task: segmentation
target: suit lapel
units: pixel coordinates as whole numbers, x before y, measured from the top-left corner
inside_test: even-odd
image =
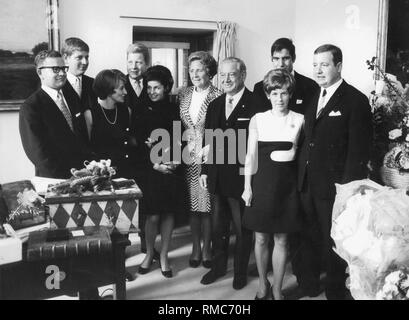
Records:
[[[332,96],[325,106],[317,119],[317,121],[318,121],[329,114],[333,109],[337,107],[337,105],[343,94],[345,90],[346,84],[344,80],[343,81],[342,83]]]
[[[246,107],[247,97],[249,93],[249,92],[246,87],[245,89],[242,96],[236,105],[234,109],[227,120],[233,125],[235,124],[239,116]]]

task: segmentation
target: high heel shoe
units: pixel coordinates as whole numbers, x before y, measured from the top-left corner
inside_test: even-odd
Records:
[[[139,265],[138,272],[138,273],[142,275],[145,274],[149,273],[151,270],[151,266],[147,267],[147,268],[140,266]]]
[[[206,267],[204,268],[210,269],[212,265],[212,261],[210,260],[203,260],[202,263],[203,267]]]
[[[189,259],[189,265],[190,267],[195,268],[199,267],[200,263],[201,263],[201,259],[196,260],[194,259]]]
[[[171,278],[173,277],[173,273],[171,269],[170,269],[166,271],[161,270],[162,275],[167,278]]]
[[[268,289],[266,290],[266,294],[264,296],[260,297],[257,296],[257,293],[254,299],[255,300],[268,300],[271,295],[272,297],[272,287],[268,280],[266,283],[266,285]]]

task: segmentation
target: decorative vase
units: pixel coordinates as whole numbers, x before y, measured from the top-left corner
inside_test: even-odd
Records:
[[[380,169],[380,175],[385,185],[393,188],[404,189],[409,189],[409,173],[405,172],[401,172],[397,169],[393,168],[389,168],[383,165]]]

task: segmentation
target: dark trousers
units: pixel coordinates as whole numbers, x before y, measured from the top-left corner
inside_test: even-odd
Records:
[[[234,253],[234,276],[247,276],[247,271],[252,244],[253,233],[242,226],[242,218],[244,211],[244,204],[241,200],[229,197],[225,197],[220,195],[215,195],[213,203],[212,222],[213,233],[212,240],[213,259],[212,260],[212,269],[221,273],[227,272],[228,252],[230,229],[230,222],[232,222],[236,235],[236,239]]]
[[[345,284],[346,278],[345,272],[347,263],[333,251],[334,242],[330,236],[330,232],[332,223],[332,212],[334,199],[322,199],[311,191],[307,186],[301,193],[301,202],[303,207],[305,220],[300,237],[301,244],[298,254],[298,263],[300,264],[297,270],[299,283],[301,287],[307,288],[317,288],[319,284],[320,271],[322,261],[324,265],[323,269],[327,272],[325,293],[328,299],[344,299],[346,292]]]

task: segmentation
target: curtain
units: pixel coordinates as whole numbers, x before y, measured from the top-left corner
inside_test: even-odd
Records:
[[[219,64],[224,59],[235,55],[236,28],[236,23],[224,21],[225,22],[217,22],[217,33],[214,45],[213,56]],[[213,79],[213,83],[216,87],[221,88],[220,81],[218,73]]]
[[[49,49],[59,51],[60,49],[60,35],[59,30],[58,13],[58,9],[59,5],[58,0],[47,0],[46,15],[47,26],[49,39]]]

